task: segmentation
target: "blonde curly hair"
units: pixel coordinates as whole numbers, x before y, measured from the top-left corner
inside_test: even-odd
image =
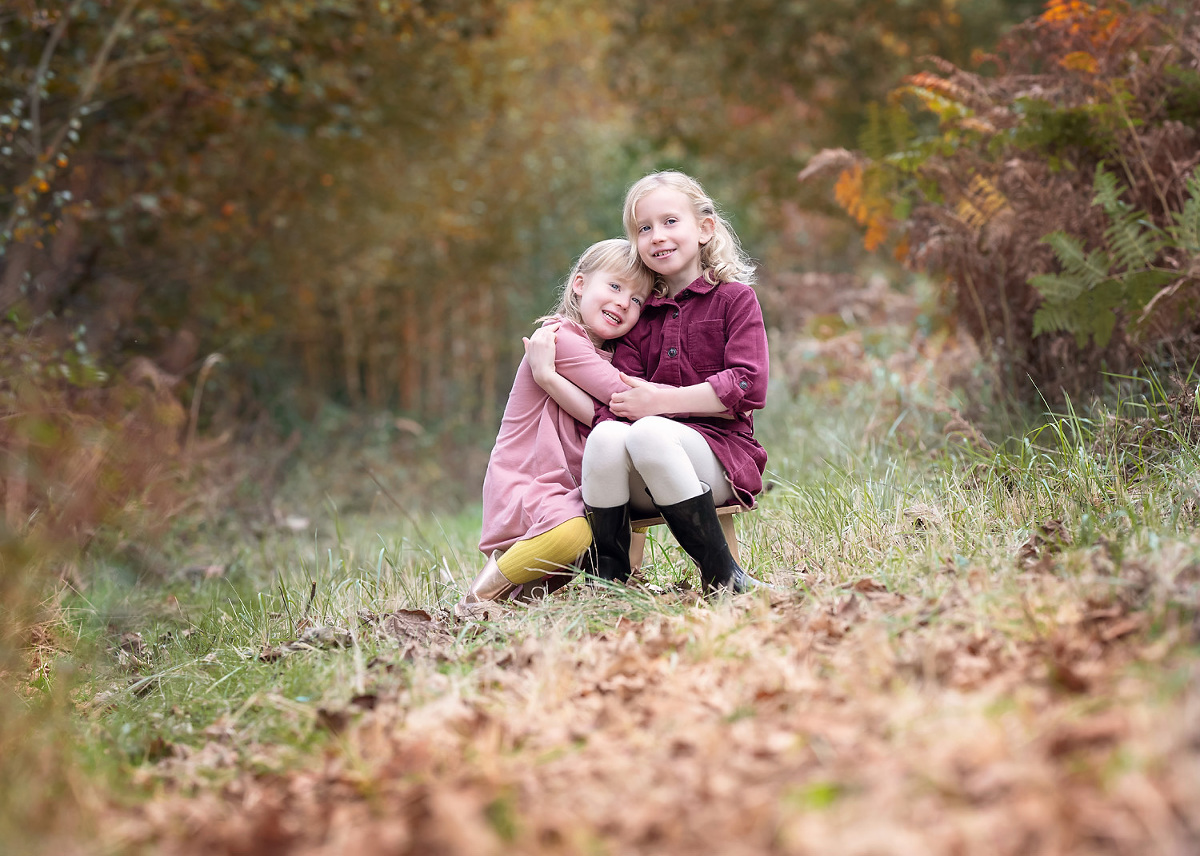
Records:
[[[714,225],[713,237],[701,247],[700,261],[704,278],[714,285],[731,281],[753,284],[755,277],[755,265],[742,248],[736,235],[713,201],[705,192],[699,182],[684,173],[676,171],[662,171],[647,175],[632,185],[626,195],[623,214],[623,221],[629,241],[636,246],[637,226],[634,213],[638,202],[656,189],[664,187],[681,192],[690,200],[697,222],[710,217]]]

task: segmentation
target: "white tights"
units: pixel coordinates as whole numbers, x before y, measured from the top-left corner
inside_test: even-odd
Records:
[[[724,470],[703,435],[686,425],[661,416],[648,416],[630,424],[608,421],[596,425],[586,441],[582,467],[582,491],[584,502],[591,507],[611,507],[628,503],[635,512],[655,514],[654,505],[672,505],[700,495],[710,486],[717,506],[727,503],[734,497]]]

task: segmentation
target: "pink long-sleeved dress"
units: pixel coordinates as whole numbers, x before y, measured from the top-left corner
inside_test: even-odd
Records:
[[[584,426],[562,409],[535,381],[527,359],[521,359],[495,444],[491,453],[483,487],[483,518],[480,548],[485,555],[509,549],[516,542],[540,535],[572,518],[585,515],[580,486],[583,448],[590,425]],[[620,380],[618,371],[611,364],[612,354],[593,345],[582,326],[572,321],[556,318],[561,324],[556,340],[556,371],[605,405],[614,393],[629,388]]]

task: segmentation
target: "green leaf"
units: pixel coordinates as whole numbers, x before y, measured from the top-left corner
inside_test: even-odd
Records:
[[[1116,316],[1111,307],[1106,309],[1098,309],[1089,316],[1090,323],[1090,331],[1097,346],[1103,348],[1110,342],[1116,321]],[[1081,334],[1076,334],[1077,345],[1082,348],[1086,342],[1086,334],[1083,335],[1083,339],[1081,343]]]
[[[1094,195],[1092,204],[1101,206],[1111,218],[1117,218],[1129,211],[1129,206],[1119,198],[1121,191],[1115,176],[1105,170],[1103,162],[1097,165],[1094,181]]]
[[[1035,313],[1033,319],[1033,333],[1035,337],[1044,333],[1054,332],[1062,330],[1074,333],[1074,322],[1070,312],[1066,307],[1060,304],[1044,303]]]
[[[1158,292],[1161,287],[1178,279],[1180,274],[1174,272],[1161,270],[1146,270],[1134,273],[1122,278],[1124,289],[1124,302],[1126,307],[1133,311],[1140,311]]]
[[[1194,254],[1200,253],[1200,168],[1198,168],[1191,178],[1187,181],[1188,197],[1181,211],[1172,213],[1174,224],[1168,228],[1168,232],[1176,245]]]
[[[1113,220],[1105,231],[1105,236],[1113,255],[1113,266],[1126,271],[1144,269],[1152,266],[1166,243],[1165,234],[1151,223],[1145,220],[1143,212],[1131,211],[1119,218]]]
[[[1064,276],[1059,274],[1043,274],[1031,277],[1029,283],[1040,292],[1045,300],[1057,303],[1067,302],[1074,299],[1084,291],[1084,283],[1077,278]]]
[[[1062,231],[1056,231],[1044,237],[1042,241],[1052,247],[1066,275],[1083,280],[1083,290],[1091,290],[1108,276],[1112,261],[1106,253],[1100,249],[1087,254],[1080,240]]]
[[[1077,344],[1083,348],[1089,333],[1099,347],[1105,347],[1111,339],[1116,320],[1115,309],[1121,304],[1123,295],[1122,283],[1115,279],[1107,279],[1077,301],[1080,325],[1076,333]]]

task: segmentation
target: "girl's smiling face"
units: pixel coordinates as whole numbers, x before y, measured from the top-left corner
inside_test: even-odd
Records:
[[[672,297],[701,275],[701,247],[713,237],[715,225],[710,216],[697,221],[688,195],[664,185],[651,191],[637,202],[634,208],[635,237],[639,256],[648,267],[663,277]]]
[[[601,269],[576,276],[571,285],[572,290],[578,298],[580,315],[592,341],[598,345],[605,341],[618,338],[629,332],[637,321],[651,289],[649,278],[631,279]]]

